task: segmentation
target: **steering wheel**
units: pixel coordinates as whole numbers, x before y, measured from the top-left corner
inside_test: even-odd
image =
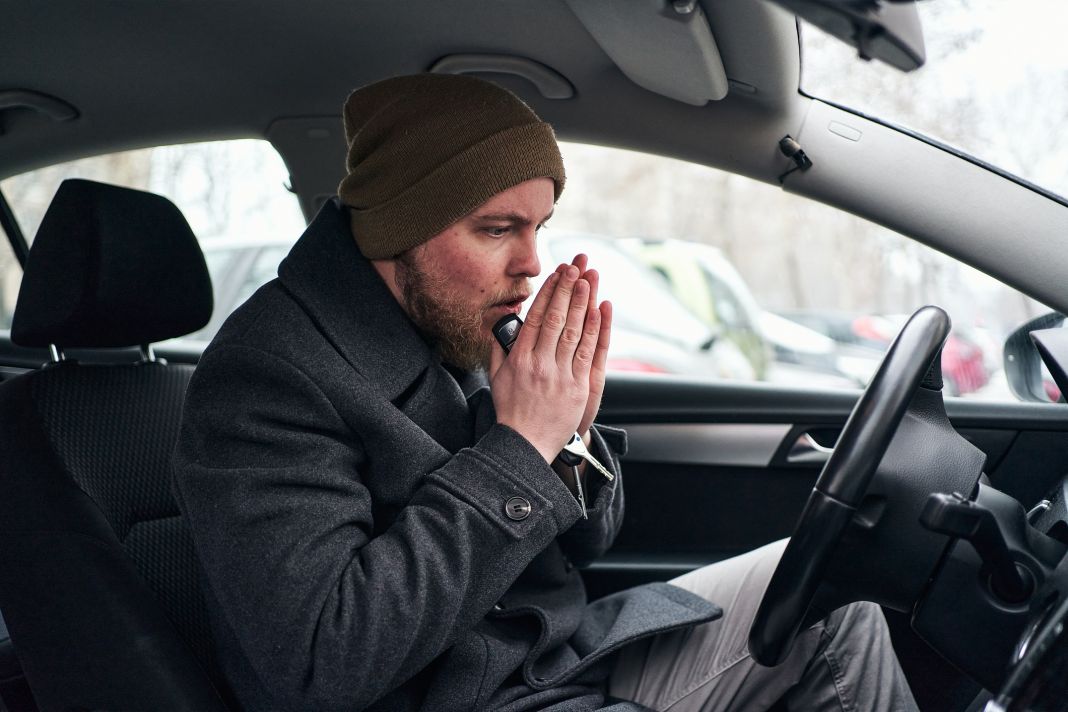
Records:
[[[951,320],[941,308],[929,306],[920,309],[909,319],[890,347],[873,379],[853,409],[834,448],[817,481],[782,557],[769,583],[750,630],[749,647],[755,660],[764,666],[775,666],[782,662],[790,651],[824,576],[836,545],[860,504],[913,396],[939,353],[949,333]]]

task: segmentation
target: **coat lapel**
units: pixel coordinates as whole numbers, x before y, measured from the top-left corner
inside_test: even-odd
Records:
[[[471,443],[473,413],[459,384],[441,364],[439,357],[419,333],[371,264],[361,253],[351,235],[349,220],[336,198],[327,202],[279,267],[279,280],[299,302],[346,361],[388,400],[445,449],[453,453]]]
[[[479,387],[468,396],[467,403],[469,411],[473,414],[472,433],[472,441],[477,442],[496,421],[496,415],[491,392],[487,381],[485,385]],[[485,374],[479,374],[484,380]]]
[[[433,361],[432,352],[371,264],[360,252],[351,234],[347,215],[334,197],[326,203],[279,267],[279,279],[300,303],[347,362],[378,389],[391,402],[405,392]]]

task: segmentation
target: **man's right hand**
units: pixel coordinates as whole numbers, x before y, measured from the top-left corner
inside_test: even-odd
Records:
[[[589,399],[591,370],[599,336],[601,315],[600,310],[589,306],[591,284],[580,276],[580,269],[573,265],[561,265],[543,284],[529,310],[523,326],[507,358],[502,349],[494,348],[491,356],[492,392],[498,421],[526,437],[550,464],[579,426]]]

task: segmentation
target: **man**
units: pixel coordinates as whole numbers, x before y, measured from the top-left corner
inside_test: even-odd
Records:
[[[618,456],[626,449],[622,431],[591,425],[600,403],[612,313],[596,300],[598,277],[581,255],[554,270],[530,305],[525,324],[507,359],[489,333],[496,319],[519,310],[540,270],[534,241],[564,187],[564,170],[552,131],[514,96],[488,82],[455,76],[423,75],[386,80],[354,92],[345,104],[348,176],[268,283],[232,316],[204,354],[189,389],[183,431],[175,458],[176,489],[201,561],[219,658],[236,698],[248,710],[593,710],[619,701],[610,709],[763,709],[784,694],[802,709],[910,709],[912,705],[875,606],[851,606],[801,635],[789,661],[774,671],[758,667],[745,652],[745,632],[782,547],[774,545],[668,584],[645,586],[588,605],[577,570],[608,549],[622,522],[623,496]],[[556,457],[574,431],[615,478],[610,481],[583,465],[588,519],[576,499],[576,474]]]

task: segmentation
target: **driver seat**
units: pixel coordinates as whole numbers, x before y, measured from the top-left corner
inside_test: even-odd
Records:
[[[191,365],[168,365],[153,356],[149,343],[194,332],[208,322],[213,304],[211,284],[200,247],[180,211],[162,196],[81,180],[64,181],[43,220],[27,262],[12,326],[12,340],[22,346],[50,348],[53,361],[0,385],[0,605],[29,686],[41,709],[152,709],[225,710],[219,676],[211,656],[211,637],[199,589],[193,544],[171,493],[169,459],[176,437]],[[99,349],[80,353],[84,362],[63,355],[63,348]]]

